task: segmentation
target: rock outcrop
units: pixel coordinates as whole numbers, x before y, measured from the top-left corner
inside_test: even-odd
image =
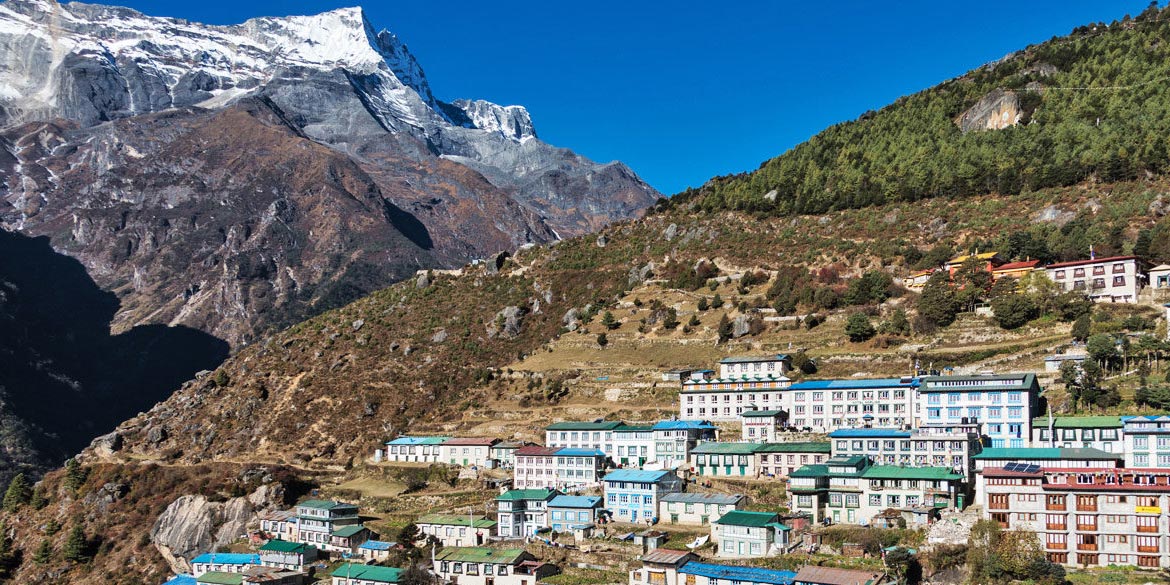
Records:
[[[156,521],[150,532],[151,540],[176,573],[190,573],[190,560],[200,554],[245,537],[249,524],[254,521],[258,512],[277,508],[283,496],[283,489],[277,484],[262,485],[247,496],[235,497],[222,502],[213,502],[201,495],[184,495],[173,501]]]
[[[964,133],[982,130],[998,130],[1017,125],[1022,118],[1023,114],[1017,94],[1009,90],[995,89],[982,98],[957,118],[955,122]]]

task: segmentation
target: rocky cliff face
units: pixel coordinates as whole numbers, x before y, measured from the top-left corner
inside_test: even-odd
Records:
[[[174,500],[161,514],[150,531],[150,539],[176,574],[191,572],[190,560],[199,555],[245,538],[250,525],[256,528],[258,512],[280,508],[284,497],[282,485],[275,483],[269,483],[259,487],[249,495],[231,498],[221,502],[212,502],[202,495],[184,495]]]
[[[1017,125],[1022,118],[1023,113],[1018,95],[1011,90],[994,89],[956,119],[956,123],[964,133],[981,130],[998,130]]]

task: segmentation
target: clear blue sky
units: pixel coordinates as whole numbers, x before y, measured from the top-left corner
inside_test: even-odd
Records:
[[[872,1],[800,2],[769,0],[653,2],[461,1],[380,1],[364,3],[367,16],[377,28],[388,28],[405,41],[422,64],[439,99],[476,98],[528,107],[542,139],[600,161],[623,160],[664,195],[700,185],[712,176],[749,170],[827,127],[964,72],[1027,45],[1068,33],[1074,26],[1139,14],[1149,0],[987,0],[977,3],[930,1],[876,2]],[[124,4],[152,15],[181,17],[216,24],[236,23],[251,17],[313,13],[356,4],[358,0],[222,1],[181,2],[150,0],[122,0]]]

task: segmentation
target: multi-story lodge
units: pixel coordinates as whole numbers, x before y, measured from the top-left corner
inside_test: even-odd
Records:
[[[920,390],[925,411],[924,424],[935,425],[977,422],[983,423],[983,434],[989,438],[991,447],[1024,447],[1031,439],[1031,426],[1034,415],[1038,413],[1040,388],[1034,373],[1018,374],[961,376],[933,376],[922,378]]]
[[[586,422],[566,421],[552,424],[546,427],[545,445],[550,448],[561,447],[598,450],[611,457],[616,451],[614,447],[614,431],[625,425],[620,421],[602,421]]]
[[[1040,417],[1033,419],[1031,447],[1095,448],[1110,453],[1122,453],[1125,447],[1122,430],[1123,426],[1120,416],[1068,416],[1064,417]]]
[[[793,585],[796,573],[792,571],[777,570],[754,567],[726,565],[701,562],[701,558],[694,553],[664,549],[654,549],[641,557],[642,564],[641,568],[630,570],[628,585],[715,585],[731,583],[738,585]],[[876,582],[866,585],[880,585]]]
[[[701,477],[725,477],[755,479],[771,479],[784,477],[801,466],[820,463],[829,457],[831,445],[827,442],[737,443],[708,442],[698,444],[690,453],[690,471]]]
[[[608,474],[603,478],[606,508],[613,516],[614,520],[622,522],[649,522],[657,518],[660,499],[663,495],[683,491],[683,482],[674,472],[624,469],[619,469]]]
[[[425,514],[414,521],[423,538],[432,536],[444,546],[478,546],[484,544],[497,528],[497,521],[481,517],[452,514]]]
[[[306,500],[296,505],[296,517],[295,540],[302,543],[315,545],[319,548],[330,549],[332,545],[332,535],[338,530],[344,527],[357,526],[361,524],[358,506],[329,500]]]
[[[807,428],[820,432],[828,432],[836,429],[869,426],[888,427],[914,424],[917,405],[919,379],[914,377],[878,379],[813,380],[792,384],[780,404],[780,408],[788,411],[790,425],[799,428]]]
[[[740,417],[741,423],[741,436],[744,440],[769,442],[777,440],[777,431],[785,427],[788,419],[788,412],[781,410],[753,410],[744,410]]]
[[[445,583],[458,583],[462,585],[535,585],[540,579],[554,574],[558,571],[555,566],[537,561],[533,555],[522,549],[497,549],[481,547],[445,547],[434,556],[432,571]]]
[[[385,443],[384,461],[391,462],[436,463],[440,461],[440,445],[449,439],[449,437],[418,436],[420,437],[399,437]]]
[[[973,471],[973,456],[982,451],[982,440],[978,431],[978,424],[967,424],[951,426],[930,425],[908,430],[872,428],[854,429],[839,429],[829,434],[833,456],[863,455],[874,464],[910,467],[937,467],[948,468],[968,478]]]
[[[979,499],[987,515],[1005,529],[1023,529],[1038,533],[1050,561],[1071,566],[1125,565],[1153,568],[1170,568],[1170,489],[1170,470],[1130,469],[1115,467],[1065,467],[1078,461],[1074,458],[1069,460],[1046,460],[1044,464],[1014,463],[985,468],[981,471]]]
[[[1143,416],[1122,416],[1125,463],[1127,467],[1143,467],[1163,469],[1170,469],[1170,415],[1147,415]]]
[[[711,539],[717,546],[717,556],[727,558],[755,558],[776,555],[787,551],[791,528],[781,523],[778,514],[770,512],[760,512],[733,510],[711,523]]]
[[[1049,278],[1059,285],[1062,291],[1081,291],[1096,302],[1136,303],[1142,284],[1139,280],[1142,276],[1139,272],[1139,259],[1135,256],[1116,256],[1050,264],[1045,267],[1045,272]]]
[[[515,456],[513,487],[520,489],[539,488],[564,488],[597,484],[602,474],[607,457],[602,451],[590,448],[557,448],[529,446],[517,450]]]
[[[618,466],[640,468],[645,464],[655,460],[656,447],[654,426],[650,425],[628,425],[624,424],[613,429],[613,448],[615,455],[611,456],[613,463]]]
[[[947,467],[903,467],[871,464],[865,455],[834,456],[823,465],[809,465],[790,474],[789,492],[792,511],[810,514],[814,521],[819,522],[828,519],[835,523],[868,524],[878,515],[892,509],[915,523],[923,523],[934,517],[941,508],[961,508],[965,503],[964,477]]]
[[[556,532],[570,532],[576,527],[591,525],[598,521],[604,510],[604,502],[601,496],[581,496],[559,495],[548,502],[547,507],[549,514],[549,527]]]
[[[787,477],[796,470],[805,465],[822,463],[831,457],[831,442],[817,441],[797,442],[788,442],[768,443],[758,444],[753,452],[754,466],[760,479],[778,479]]]
[[[553,489],[511,489],[496,497],[497,509],[497,535],[506,539],[524,538],[535,534],[539,529],[548,527],[548,503],[561,493]]]
[[[683,420],[663,420],[652,426],[655,448],[655,460],[663,469],[672,469],[686,464],[690,452],[699,441],[715,440],[717,435],[717,427],[707,421]]]
[[[711,520],[719,518],[731,511],[740,509],[746,502],[746,496],[708,493],[691,493],[677,492],[663,495],[660,499],[658,518],[673,525],[690,525],[705,526],[709,524]]]
[[[780,409],[782,405],[782,391],[790,386],[790,379],[784,375],[790,369],[791,359],[784,354],[771,357],[747,358],[726,358],[720,362],[719,377],[693,376],[684,382],[679,395],[681,419],[702,419],[716,421],[736,421],[745,410],[756,409]]]

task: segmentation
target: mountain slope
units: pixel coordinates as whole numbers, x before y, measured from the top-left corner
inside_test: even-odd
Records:
[[[930,89],[907,96],[880,110],[831,127],[749,173],[717,178],[671,201],[708,210],[733,209],[773,214],[812,213],[891,202],[994,193],[1020,193],[1047,187],[1073,185],[1085,180],[1122,181],[1164,172],[1170,150],[1170,104],[1164,99],[1170,80],[1170,10],[1153,5],[1136,18],[1080,27],[1067,36],[1034,45]]]

